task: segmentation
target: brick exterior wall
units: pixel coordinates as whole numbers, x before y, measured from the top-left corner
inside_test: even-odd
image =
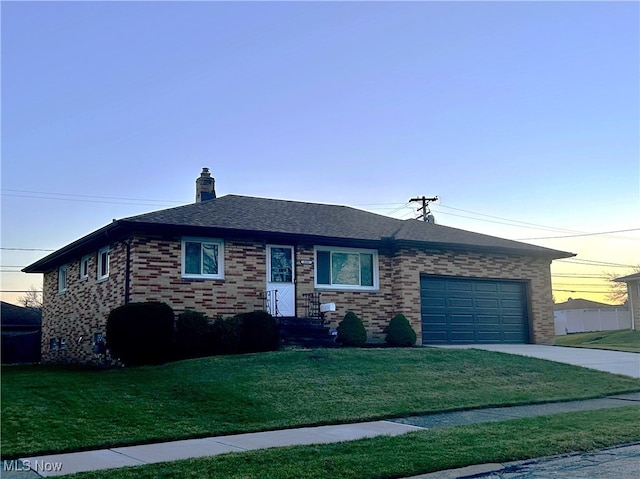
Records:
[[[538,344],[553,344],[555,339],[550,269],[550,260],[527,257],[454,252],[422,251],[403,247],[395,254],[394,263],[396,272],[394,284],[394,296],[396,300],[396,309],[408,318],[419,337],[421,336],[420,299],[420,273],[461,277],[512,280],[526,280],[527,284],[531,342]]]
[[[554,331],[549,260],[514,256],[417,250],[413,248],[401,248],[396,251],[379,250],[379,291],[349,291],[320,289],[322,302],[336,302],[336,311],[327,314],[331,327],[335,327],[348,311],[353,311],[363,320],[371,342],[384,341],[383,329],[395,314],[403,312],[421,338],[420,297],[420,273],[475,278],[526,280],[531,328],[530,337],[534,343],[553,343]],[[264,306],[261,295],[266,289],[266,242],[234,238],[224,238],[224,280],[181,278],[181,236],[135,236],[130,239],[130,302],[157,301],[166,302],[177,312],[189,309],[202,312],[213,318],[260,309]],[[110,252],[110,275],[106,280],[96,281],[96,250],[91,255],[88,280],[79,280],[79,258],[68,265],[68,290],[62,294],[57,292],[58,270],[45,274],[44,284],[43,333],[43,361],[91,361],[97,359],[93,354],[93,334],[104,332],[109,311],[125,302],[125,274],[126,248],[124,243],[113,243]],[[301,264],[301,260],[314,260],[314,244],[297,244],[295,248],[296,314],[301,317],[305,312],[303,295],[314,291],[314,264]],[[66,338],[67,350],[49,351],[50,338]]]
[[[110,245],[110,253],[109,276],[102,280],[97,280],[97,250],[90,253],[88,278],[80,280],[80,258],[67,264],[67,291],[58,293],[58,269],[48,272],[44,275],[43,286],[42,356],[42,362],[95,362],[98,358],[93,352],[93,338],[95,333],[104,333],[106,329],[106,321],[109,313],[113,308],[124,304],[125,269],[126,253],[124,243],[115,243]],[[51,350],[50,343],[51,338],[62,339],[66,342],[66,349]]]

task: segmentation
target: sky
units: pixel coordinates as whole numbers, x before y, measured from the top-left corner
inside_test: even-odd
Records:
[[[607,302],[611,275],[624,276],[640,263],[640,4],[636,2],[205,2],[15,2],[1,1],[1,298],[14,303],[29,287],[41,288],[42,275],[20,273],[21,268],[115,219],[194,202],[196,180],[203,166],[212,169],[218,195],[235,194],[347,205],[402,219],[416,218],[417,203],[408,203],[413,196],[439,196],[430,208],[439,224],[573,252],[576,258],[552,262],[554,298],[561,302],[572,296]]]

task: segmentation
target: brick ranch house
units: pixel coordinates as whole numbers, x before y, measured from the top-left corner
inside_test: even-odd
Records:
[[[362,317],[371,343],[384,340],[383,329],[394,315],[401,312],[409,319],[423,345],[480,342],[551,343],[555,340],[550,271],[551,260],[573,256],[573,254],[411,219],[401,220],[342,206],[229,195],[216,198],[213,179],[206,168],[196,182],[196,203],[116,220],[23,269],[27,273],[44,273],[42,361],[71,362],[94,361],[93,346],[103,336],[111,309],[129,302],[164,301],[176,310],[197,310],[213,318],[265,308],[277,316],[296,317],[305,316],[305,296],[319,291],[323,302],[335,302],[336,310],[327,316],[334,328],[348,310]]]

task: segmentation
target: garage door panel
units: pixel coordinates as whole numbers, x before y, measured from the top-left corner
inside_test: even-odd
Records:
[[[477,322],[478,324],[487,325],[497,325],[499,326],[501,324],[500,317],[497,315],[477,315]]]
[[[447,285],[447,290],[452,292],[457,291],[472,291],[473,289],[473,285],[465,281],[450,281]]]
[[[463,343],[465,344],[475,342],[475,336],[474,331],[466,331],[462,330],[460,331],[454,329],[449,332],[449,338],[452,343]]]
[[[448,316],[450,325],[451,324],[460,324],[465,325],[463,324],[473,325],[474,323],[474,316],[470,314],[451,314],[449,315]]]
[[[499,290],[498,284],[491,282],[476,282],[475,284],[474,282],[475,290],[478,292],[496,292],[496,294]]]
[[[477,338],[478,342],[494,343],[498,343],[502,341],[502,335],[500,331],[479,331]]]
[[[423,317],[429,325],[446,325],[447,323],[447,315],[443,314],[423,314]]]
[[[500,303],[498,299],[496,298],[494,299],[476,299],[475,302],[475,306],[478,308],[491,308],[496,309],[500,307]]]
[[[524,282],[496,280],[487,280],[447,277],[431,277],[423,275],[420,282],[423,337],[423,344],[437,344],[454,343],[463,344],[487,342],[492,343],[528,343],[528,317],[526,303],[526,291]]]
[[[422,336],[423,340],[423,344],[436,343],[447,343],[449,340],[449,338],[446,330],[434,330],[430,331],[424,331]]]
[[[511,293],[520,294],[522,290],[523,285],[524,284],[520,283],[502,282],[504,283],[500,283],[500,291],[503,293]]]
[[[442,297],[431,297],[427,298],[423,298],[421,301],[421,308],[444,308],[447,306],[446,302],[446,298]]]
[[[448,308],[469,308],[473,307],[473,299],[471,298],[459,298],[455,297],[457,298],[450,298],[447,303]]]

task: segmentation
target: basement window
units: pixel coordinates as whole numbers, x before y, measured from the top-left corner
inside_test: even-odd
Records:
[[[200,238],[190,238],[184,237],[181,243],[181,274],[183,278],[216,279],[224,279],[224,243],[222,239]]]
[[[378,254],[376,250],[326,247],[315,247],[315,254],[316,258],[315,265],[315,288],[321,288],[359,290],[378,290]]]

